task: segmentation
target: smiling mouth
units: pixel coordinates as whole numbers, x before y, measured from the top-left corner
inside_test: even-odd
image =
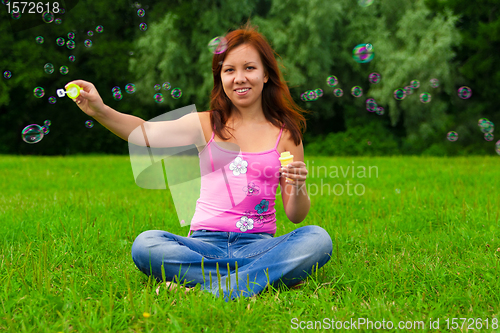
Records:
[[[238,93],[243,93],[251,89],[249,88],[244,88],[240,89],[236,89],[235,91]]]

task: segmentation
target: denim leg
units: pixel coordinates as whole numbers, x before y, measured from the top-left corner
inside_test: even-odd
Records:
[[[223,297],[227,300],[242,296],[248,297],[259,293],[264,290],[267,284],[276,285],[281,281],[288,286],[293,285],[308,277],[316,266],[322,267],[329,261],[332,253],[332,241],[328,233],[319,226],[304,226],[285,235],[267,240],[260,240],[252,244],[246,245],[234,251],[232,255],[238,262],[238,280],[235,271],[231,271],[229,276],[223,276],[220,287],[215,281],[211,286],[204,287],[217,296],[223,291]],[[240,262],[247,262],[247,265],[240,265]],[[230,285],[229,291],[225,283]]]

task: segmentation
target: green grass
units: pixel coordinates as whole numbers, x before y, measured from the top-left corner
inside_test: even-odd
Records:
[[[430,320],[440,319],[440,330],[448,331],[445,320],[455,318],[482,318],[484,331],[492,331],[491,322],[499,318],[500,196],[499,157],[441,158],[404,157],[368,158],[307,158],[310,176],[307,181],[311,195],[312,208],[303,224],[295,225],[286,219],[279,195],[277,199],[278,236],[304,225],[320,225],[328,231],[333,241],[332,259],[299,290],[271,290],[251,299],[241,299],[227,303],[205,292],[168,292],[164,289],[156,296],[156,284],[136,269],[130,254],[131,244],[140,232],[150,229],[161,229],[185,236],[189,229],[179,227],[170,193],[165,190],[146,190],[135,186],[129,156],[30,157],[0,156],[0,331],[19,332],[278,332],[292,331],[292,321],[355,320],[362,317],[375,321],[423,321],[428,332]],[[312,184],[343,184],[352,183],[351,193],[338,196],[324,187],[323,195],[312,195]],[[344,177],[339,168],[352,166],[378,167],[378,177],[361,178],[350,173]],[[329,171],[339,167],[338,179],[316,174],[319,166],[327,166]],[[365,195],[352,194],[356,183],[364,185]],[[143,317],[144,311],[152,315],[148,318]],[[490,327],[485,328],[487,318]]]

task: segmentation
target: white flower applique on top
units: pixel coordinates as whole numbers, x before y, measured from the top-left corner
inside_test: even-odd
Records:
[[[233,175],[237,176],[241,174],[245,174],[247,172],[248,162],[244,160],[243,159],[243,158],[239,156],[234,159],[234,161],[229,165],[229,169],[233,172]]]

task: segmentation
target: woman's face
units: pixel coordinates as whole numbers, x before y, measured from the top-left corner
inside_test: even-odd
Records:
[[[261,107],[262,92],[264,84],[268,79],[265,73],[263,65],[258,51],[251,44],[242,44],[229,52],[226,56],[221,69],[221,77],[223,88],[226,94],[232,102],[237,108],[247,108],[257,105]]]

